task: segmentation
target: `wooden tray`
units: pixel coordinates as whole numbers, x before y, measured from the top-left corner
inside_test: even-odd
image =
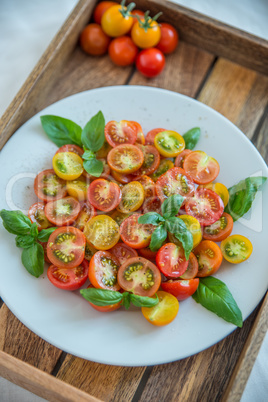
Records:
[[[81,0],[64,24],[5,113],[0,123],[0,146],[2,147],[15,130],[36,113],[53,102],[75,93],[96,87],[116,85],[145,85],[165,88],[195,98],[220,112],[240,128],[256,146],[264,158],[268,160],[267,134],[268,126],[267,108],[268,94],[268,45],[265,41],[168,2],[160,1],[136,0],[137,8],[144,10],[150,9],[153,15],[159,10],[163,11],[162,20],[172,23],[179,30],[181,41],[176,53],[168,56],[165,70],[159,77],[150,80],[143,77],[132,67],[122,68],[112,65],[108,57],[95,58],[85,55],[77,44],[79,33],[89,20],[96,2],[92,0]],[[245,322],[242,329],[237,329],[225,339],[208,349],[194,356],[172,363],[150,367],[122,367],[102,365],[69,355],[44,341],[25,327],[9,310],[2,301],[0,305],[0,375],[37,394],[52,401],[149,401],[209,401],[222,400],[239,401],[267,328],[268,316],[268,295]]]

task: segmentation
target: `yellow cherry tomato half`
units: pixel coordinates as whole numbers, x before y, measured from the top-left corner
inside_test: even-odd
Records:
[[[55,154],[52,161],[53,168],[57,176],[65,180],[74,180],[81,176],[83,172],[83,161],[81,157],[75,153],[73,152],[61,152]]]
[[[122,198],[117,208],[120,212],[127,214],[131,212],[133,212],[139,209],[143,203],[144,199],[144,189],[142,185],[142,184],[137,181],[132,181],[124,186],[121,191],[122,191]]]
[[[186,227],[191,233],[193,237],[193,248],[194,248],[201,242],[202,238],[202,233],[201,226],[199,222],[195,217],[188,215],[180,215],[179,218],[185,223]]]
[[[148,48],[150,48],[156,46],[160,40],[161,36],[161,30],[159,24],[155,21],[153,21],[149,19],[148,22],[147,26],[142,24],[141,25],[139,21],[135,22],[132,28],[131,33],[131,37],[133,41],[138,47],[143,49]],[[142,23],[144,23],[144,19],[141,19]]]
[[[79,200],[79,201],[83,201],[86,200],[87,196],[87,191],[89,186],[89,182],[87,182],[86,178],[82,176],[77,179],[71,181],[67,181],[66,187],[69,195]]]
[[[174,320],[178,313],[179,309],[179,303],[176,297],[169,293],[164,291],[159,291],[155,294],[159,297],[159,302],[156,306],[152,307],[142,307],[141,311],[147,321],[156,326],[162,326],[166,325],[170,323]]]
[[[150,176],[155,183],[161,175],[165,173],[170,169],[174,167],[174,163],[169,159],[165,159],[165,158],[160,160],[160,163],[158,167]]]
[[[198,188],[207,188],[212,190],[218,194],[221,198],[223,200],[224,206],[224,207],[228,204],[229,198],[229,193],[227,188],[224,184],[220,183],[211,183],[213,182],[203,185],[199,185]]]
[[[224,258],[229,262],[232,263],[240,263],[248,259],[250,256],[253,250],[253,248],[252,244],[249,239],[241,235],[236,235],[236,234],[228,237],[221,242],[220,247],[222,253]]]
[[[122,5],[118,4],[113,6],[106,10],[102,16],[101,21],[101,26],[104,32],[109,36],[114,37],[118,37],[124,35],[129,32],[131,28],[133,23],[133,19],[131,15],[131,7],[126,7]]]
[[[107,250],[111,248],[118,242],[120,237],[119,232],[119,226],[110,216],[106,215],[99,215],[90,219],[86,224],[84,230],[84,234],[88,242],[92,244],[96,249],[101,250]]]
[[[157,149],[162,156],[167,157],[175,157],[184,150],[185,146],[185,142],[182,136],[178,133],[174,131],[168,130],[159,133],[155,136],[154,140],[154,144]]]

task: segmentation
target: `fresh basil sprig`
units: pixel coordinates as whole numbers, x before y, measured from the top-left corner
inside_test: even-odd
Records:
[[[0,211],[0,216],[3,221],[3,225],[7,231],[15,235],[16,246],[23,249],[21,259],[24,266],[31,275],[38,277],[43,273],[44,265],[44,254],[43,247],[37,241],[46,242],[51,234],[56,228],[55,227],[44,229],[39,232],[38,231],[36,223],[31,223],[30,219],[24,215],[21,211],[9,211],[4,209]]]
[[[227,205],[225,208],[225,212],[229,213],[232,217],[234,221],[238,220],[241,217],[250,209],[255,197],[256,193],[261,190],[262,186],[267,179],[267,177],[260,176],[256,177],[249,177],[241,181],[237,184],[228,189],[229,195],[229,200]]]
[[[100,150],[104,143],[105,137],[104,133],[105,121],[103,114],[100,110],[97,114],[90,119],[83,129],[73,121],[58,116],[48,115],[41,116],[41,123],[44,130],[48,136],[57,146],[61,147],[62,145],[73,144],[83,147],[85,151],[82,157],[84,160],[83,167],[91,176],[99,177],[103,171],[103,164],[100,160],[96,159],[96,152]]]
[[[161,206],[161,209],[163,216],[155,212],[150,212],[145,214],[138,219],[138,223],[143,224],[151,224],[157,227],[152,234],[151,239],[150,246],[149,246],[152,251],[157,251],[162,245],[166,239],[168,232],[173,233],[178,240],[180,240],[184,249],[186,259],[189,260],[189,255],[193,247],[193,238],[191,232],[187,228],[184,222],[175,215],[177,215],[182,204],[184,199],[181,195],[175,194],[166,199]]]
[[[200,304],[226,321],[231,323],[241,328],[243,324],[242,314],[231,293],[226,284],[220,280],[214,277],[210,276],[203,278],[199,278],[199,285],[196,291],[192,296],[195,301]]]
[[[153,297],[145,297],[132,294],[133,293],[125,292],[121,293],[117,291],[107,290],[109,289],[102,289],[89,288],[80,290],[81,295],[88,301],[93,304],[99,306],[103,306],[112,305],[121,302],[122,306],[128,309],[131,303],[138,307],[152,307],[158,304],[159,300],[157,294]]]
[[[194,127],[185,133],[183,136],[185,143],[185,149],[189,149],[192,150],[196,145],[200,137],[200,135],[201,131],[199,127]]]

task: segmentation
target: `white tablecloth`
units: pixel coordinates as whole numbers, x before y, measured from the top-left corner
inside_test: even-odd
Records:
[[[4,112],[53,37],[77,2],[77,0],[0,0],[0,116]],[[246,0],[240,1],[226,0],[222,2],[215,0],[173,0],[175,2],[254,34],[268,40],[268,0]],[[268,334],[265,339],[242,397],[242,402],[266,402],[268,398]],[[0,402],[24,402],[42,401],[42,399],[1,378],[0,379]]]

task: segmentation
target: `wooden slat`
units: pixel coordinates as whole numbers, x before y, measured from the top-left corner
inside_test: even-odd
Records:
[[[254,139],[254,144],[257,148],[267,164],[268,164],[268,106],[266,110],[265,109],[265,114],[262,125],[261,125],[259,134],[258,135],[256,139]]]

